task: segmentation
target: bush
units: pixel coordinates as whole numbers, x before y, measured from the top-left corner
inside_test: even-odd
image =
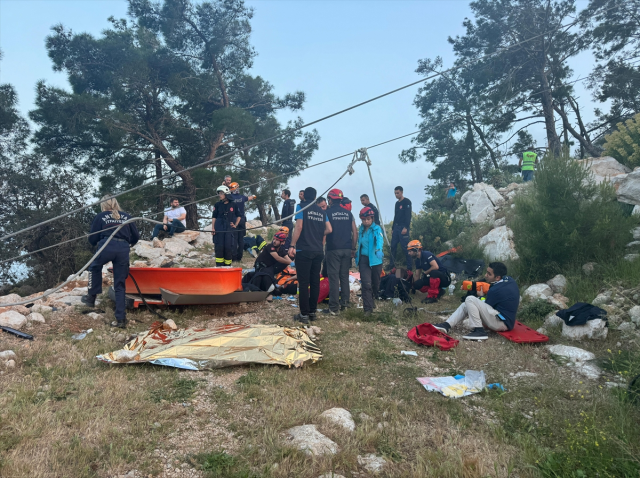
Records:
[[[617,124],[617,130],[605,137],[604,154],[611,156],[621,163],[632,169],[640,165],[640,113],[631,119]]]
[[[613,187],[607,182],[597,185],[590,171],[564,153],[561,157],[547,157],[540,166],[528,191],[516,197],[515,212],[511,225],[514,232],[514,242],[520,258],[519,269],[521,279],[534,281],[547,279],[555,274],[589,261],[600,262],[611,262],[622,256],[625,246],[631,238],[630,231],[636,220],[632,217],[626,216],[616,199]]]
[[[451,219],[450,214],[442,212],[431,212],[421,211],[413,217],[411,228],[411,238],[420,240],[424,249],[436,253],[440,252],[449,248],[444,243],[458,236],[465,226],[465,222],[456,219],[455,217]]]

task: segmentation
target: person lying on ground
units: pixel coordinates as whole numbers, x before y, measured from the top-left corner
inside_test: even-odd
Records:
[[[152,236],[152,239],[158,236],[162,230],[167,233],[167,237],[172,237],[174,233],[183,233],[186,229],[186,211],[184,207],[180,207],[178,198],[172,198],[170,204],[171,206],[164,210],[163,225],[157,224],[154,228]]]
[[[491,262],[487,268],[485,280],[491,284],[484,301],[477,297],[471,296],[466,297],[465,301],[458,308],[445,322],[433,325],[438,329],[446,333],[453,327],[464,320],[468,316],[471,323],[472,330],[462,337],[468,340],[487,340],[488,336],[484,327],[494,331],[503,331],[512,330],[515,324],[516,315],[519,304],[520,293],[516,281],[511,277],[507,276],[507,268],[502,262]]]
[[[421,242],[417,240],[411,240],[407,247],[409,254],[415,262],[416,271],[421,269],[422,273],[422,278],[413,281],[412,287],[413,291],[422,289],[423,287],[432,285],[432,280],[439,280],[439,289],[437,297],[431,297],[423,300],[424,303],[435,303],[444,294],[445,288],[449,286],[451,282],[449,274],[447,270],[440,261],[438,257],[429,251],[423,251]]]

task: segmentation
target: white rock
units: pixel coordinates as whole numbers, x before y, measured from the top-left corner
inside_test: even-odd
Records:
[[[71,306],[82,306],[86,305],[81,302],[81,296],[78,296],[68,295],[59,299],[59,302],[61,302],[64,304]]]
[[[319,476],[318,478],[346,478],[342,475],[336,474],[332,472],[328,472],[330,473],[326,473]]]
[[[593,364],[577,362],[573,365],[576,371],[581,374],[587,378],[595,380],[601,376],[602,372],[600,368]]]
[[[611,291],[605,291],[605,292],[598,294],[594,300],[592,301],[592,305],[599,306],[607,304],[611,301],[611,297],[612,293]]]
[[[467,198],[466,206],[469,213],[470,220],[474,224],[479,224],[487,222],[493,222],[495,219],[495,212],[493,204],[484,191],[480,190],[471,193]]]
[[[165,240],[165,250],[171,253],[176,254],[185,254],[194,248],[187,242],[175,236]]]
[[[179,239],[188,243],[192,243],[196,241],[199,237],[200,236],[200,232],[198,231],[186,230],[180,233],[176,233],[176,235],[174,235],[174,238],[179,238]]]
[[[19,329],[25,325],[27,321],[26,317],[19,313],[11,310],[0,314],[0,326],[9,327]]]
[[[52,312],[53,308],[52,307],[38,304],[36,304],[30,309],[34,312],[43,313]]]
[[[583,160],[578,160],[579,163],[590,169],[597,184],[599,184],[606,180],[610,181],[617,176],[622,175],[626,175],[632,171],[629,168],[623,165],[613,158],[609,156],[598,158],[590,158]]]
[[[168,326],[171,330],[177,330],[178,328],[174,321],[172,319],[168,319],[164,321],[164,324]]]
[[[517,259],[518,255],[515,250],[512,239],[513,233],[511,229],[506,226],[500,226],[490,231],[487,235],[482,237],[479,241],[479,246],[483,248],[484,252],[491,261],[500,260]]]
[[[553,291],[553,292],[563,294],[565,293],[567,286],[567,281],[564,275],[559,274],[547,282],[547,285],[549,285]]]
[[[499,226],[504,226],[506,223],[506,218],[504,217],[497,219],[494,222],[494,228],[501,227]]]
[[[19,305],[17,306],[11,306],[9,309],[9,310],[13,310],[21,314],[26,316],[27,315],[31,312],[30,309],[23,305]]]
[[[570,360],[574,362],[584,362],[592,360],[596,358],[595,354],[580,348],[572,346],[562,345],[549,345],[545,347],[554,355],[560,356]]]
[[[13,350],[4,350],[6,351],[0,352],[0,360],[17,360],[17,356]]]
[[[561,294],[555,294],[551,297],[548,297],[547,300],[548,303],[554,305],[557,309],[561,310],[567,308],[569,299],[564,296]]]
[[[8,368],[15,368],[16,362],[13,360],[9,360],[5,362],[5,367]]]
[[[524,371],[522,372],[518,372],[511,378],[521,378],[532,377],[536,377],[539,375],[536,373]]]
[[[634,253],[630,254],[626,254],[623,259],[629,262],[633,262],[637,259],[640,258],[640,254]]]
[[[383,468],[386,463],[385,459],[374,454],[363,455],[365,456],[358,455],[357,457],[358,463],[371,473],[379,473]]]
[[[544,326],[549,328],[552,327],[559,327],[563,325],[564,321],[554,313],[553,313],[548,316],[547,317],[544,322]]]
[[[632,241],[626,245],[627,248],[631,248],[640,246],[640,241]]]
[[[547,331],[544,327],[541,327],[536,330],[536,331],[541,334],[543,335],[547,335],[548,332]]]
[[[320,417],[333,424],[340,426],[349,431],[355,431],[355,423],[350,412],[345,409],[341,408],[333,408],[325,411],[320,415]]]
[[[637,168],[633,171],[626,175],[626,177],[617,183],[616,193],[618,201],[635,205],[640,205],[640,169]]]
[[[590,275],[594,270],[594,268],[597,264],[598,263],[590,262],[585,264],[582,267],[583,272],[587,275]]]
[[[149,263],[147,261],[143,261],[137,260],[138,261],[134,261],[132,265],[130,267],[136,268],[145,267],[149,267]]]
[[[553,296],[553,290],[546,284],[539,283],[541,284],[535,284],[530,286],[524,291],[523,295],[528,298],[532,300],[542,299],[546,301],[548,298]]]
[[[620,383],[612,382],[605,382],[605,384],[607,387],[608,388],[620,388],[624,387],[624,385]]]
[[[631,214],[635,216],[640,216],[640,205],[635,205],[633,209]]]
[[[212,237],[211,233],[205,232],[199,232],[199,236],[198,237],[193,244],[197,247],[201,247],[207,244],[212,244],[212,240],[213,236]],[[208,226],[203,229],[211,231],[211,225]]]
[[[287,431],[290,437],[291,444],[298,449],[309,455],[313,455],[336,454],[339,449],[337,444],[318,431],[315,425],[304,425],[291,428]]]
[[[505,200],[496,190],[493,186],[487,186],[484,190],[485,193],[493,204],[495,206],[499,207],[505,204]]]
[[[89,317],[90,317],[95,320],[102,319],[103,317],[104,316],[100,314],[95,312],[90,312],[92,313],[85,314]]]
[[[570,326],[563,324],[562,334],[563,336],[574,340],[589,339],[603,339],[607,337],[608,331],[606,320],[598,319],[590,320],[584,325]]]
[[[133,249],[135,254],[140,257],[143,257],[150,260],[155,259],[163,255],[164,249],[155,248],[151,246],[144,244],[138,243]]]
[[[634,239],[636,240],[640,240],[640,227],[637,227],[631,230]]]
[[[630,317],[632,322],[638,326],[640,326],[640,306],[636,305],[629,310],[628,313]]]
[[[23,301],[22,297],[17,294],[14,293],[3,296],[0,296],[0,305],[4,304],[8,304],[12,303],[21,302]]]
[[[69,295],[76,296],[82,296],[88,294],[88,287],[76,287],[78,288],[74,288],[69,294]]]
[[[468,191],[466,191],[461,197],[461,203],[466,206],[469,195],[471,195],[472,191],[470,190]]]
[[[26,316],[26,318],[28,322],[32,322],[45,323],[45,319],[43,315],[37,312],[32,312],[32,313]]]
[[[625,322],[621,324],[617,327],[618,332],[619,331],[624,332],[632,331],[636,329],[636,324],[632,322]]]
[[[473,191],[483,191],[490,186],[483,182],[479,182],[481,183],[474,183],[472,187],[473,189]]]
[[[163,249],[165,246],[164,242],[157,237],[154,237],[152,241],[152,245],[154,249],[155,248]]]
[[[161,267],[172,262],[172,258],[165,256],[160,256],[150,261],[149,266],[157,268],[157,267]]]

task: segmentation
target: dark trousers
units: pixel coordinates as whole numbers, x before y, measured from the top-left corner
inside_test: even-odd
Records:
[[[88,268],[89,273],[88,296],[96,296],[102,292],[102,267],[109,262],[113,262],[114,288],[116,298],[115,315],[117,321],[123,321],[126,319],[125,300],[125,282],[129,272],[129,244],[125,242],[112,240]],[[98,244],[98,249],[105,243],[102,239]]]
[[[440,288],[444,288],[449,286],[451,282],[450,277],[448,272],[440,271],[441,270],[430,271],[430,277],[423,276],[422,278],[414,282],[413,286],[415,290],[419,290],[426,285],[428,287],[430,283],[430,278],[436,279],[440,279]]]
[[[347,307],[350,295],[349,280],[349,270],[351,262],[351,249],[340,249],[336,250],[327,251],[325,260],[327,266],[330,289],[329,300],[329,309],[335,312],[339,311],[341,306]]]
[[[237,261],[241,261],[243,256],[244,248],[244,238],[246,234],[246,221],[242,220],[238,226],[238,231],[236,231],[235,236],[236,246],[237,244],[235,256],[233,259]]]
[[[167,224],[167,236],[171,236],[175,233],[180,233],[184,232],[186,228],[181,221],[175,219]],[[160,232],[164,230],[163,225],[157,224],[154,228],[153,232],[152,237],[153,238],[157,237]]]
[[[408,252],[407,248],[409,241],[409,229],[405,235],[401,234],[403,228],[394,226],[392,230],[392,236],[390,250],[391,250],[390,257],[390,263],[391,267],[395,267],[395,255],[397,250],[397,246],[400,245],[405,255],[406,259],[407,266],[407,270],[412,270],[413,266],[413,262],[411,257]]]
[[[371,312],[375,306],[374,297],[378,296],[380,281],[380,277],[382,270],[382,264],[374,266],[369,266],[369,257],[365,255],[360,255],[359,264],[359,269],[361,281],[363,306],[365,312]]]
[[[298,251],[295,258],[296,269],[299,285],[299,306],[301,315],[305,316],[316,312],[319,294],[320,280],[320,275],[324,253],[321,251],[316,252],[302,251]]]
[[[237,251],[237,247],[235,241],[236,235],[236,231],[232,230],[230,226],[227,228],[222,228],[225,230],[219,230],[216,223],[216,233],[213,239],[216,262],[216,266],[221,266],[223,265],[230,266],[232,262],[233,258]]]

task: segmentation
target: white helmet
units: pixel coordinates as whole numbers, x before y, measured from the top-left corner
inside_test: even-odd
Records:
[[[226,185],[222,185],[217,188],[217,193],[222,192],[226,195],[228,195],[230,194],[230,190]]]

